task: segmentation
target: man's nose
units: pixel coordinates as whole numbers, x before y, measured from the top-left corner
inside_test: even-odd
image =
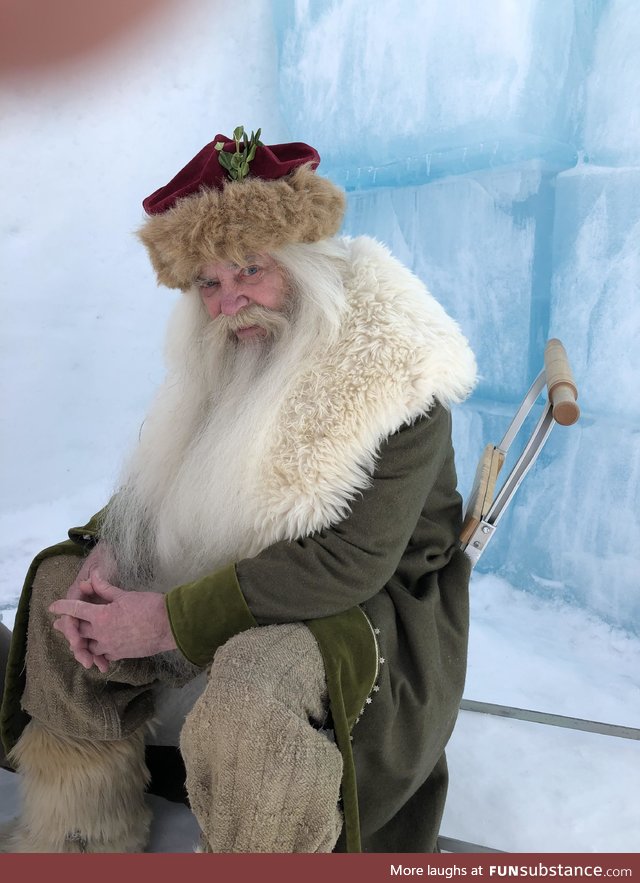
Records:
[[[237,290],[235,286],[223,287],[220,299],[220,311],[223,315],[232,316],[236,314],[250,303],[248,298]]]

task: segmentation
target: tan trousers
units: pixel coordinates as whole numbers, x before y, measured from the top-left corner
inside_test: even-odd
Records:
[[[190,801],[203,833],[204,849],[217,852],[331,852],[343,824],[338,806],[343,760],[328,731],[322,729],[326,717],[327,695],[323,662],[315,640],[304,624],[253,628],[234,637],[216,652],[206,689],[187,718],[181,738]],[[23,775],[25,804],[20,830],[14,839],[15,851],[78,851],[78,842],[84,851],[142,851],[150,820],[141,803],[145,774],[141,734],[154,711],[151,686],[172,678],[151,659],[122,661],[105,674],[84,670],[73,658],[62,635],[52,629],[47,607],[54,598],[63,597],[79,566],[76,556],[60,556],[43,561],[34,581],[27,647],[27,678],[22,704],[33,720],[12,752]],[[49,819],[58,787],[73,820],[72,831],[60,815]],[[75,784],[78,769],[85,770],[92,767],[91,788]],[[117,807],[118,823],[111,831],[104,807]],[[50,756],[52,766],[50,777],[42,758]],[[35,847],[32,833],[35,828],[40,834]],[[121,830],[127,829],[125,844]]]
[[[209,852],[331,852],[343,825],[338,803],[342,772],[342,757],[336,745],[321,728],[326,717],[327,695],[323,662],[316,641],[304,624],[290,624],[252,629],[231,639],[216,653],[206,689],[187,718],[181,734],[181,749],[187,770],[187,789],[193,810],[206,837]]]

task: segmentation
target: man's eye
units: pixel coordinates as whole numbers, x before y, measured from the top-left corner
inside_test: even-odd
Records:
[[[260,268],[256,265],[253,265],[243,268],[242,275],[247,276],[253,276],[258,273]]]
[[[199,288],[204,289],[210,289],[215,287],[219,285],[219,281],[210,279],[197,279],[196,281]]]

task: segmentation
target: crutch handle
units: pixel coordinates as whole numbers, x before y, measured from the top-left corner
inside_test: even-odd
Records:
[[[554,338],[549,340],[545,348],[544,359],[547,389],[553,410],[553,417],[557,423],[567,426],[574,424],[579,419],[580,411],[576,401],[578,392],[565,349],[560,340]]]

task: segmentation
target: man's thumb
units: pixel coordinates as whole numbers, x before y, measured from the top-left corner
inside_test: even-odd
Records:
[[[105,600],[110,601],[116,600],[123,591],[119,588],[110,584],[104,579],[100,575],[97,570],[93,570],[90,575],[91,584],[94,592]]]

